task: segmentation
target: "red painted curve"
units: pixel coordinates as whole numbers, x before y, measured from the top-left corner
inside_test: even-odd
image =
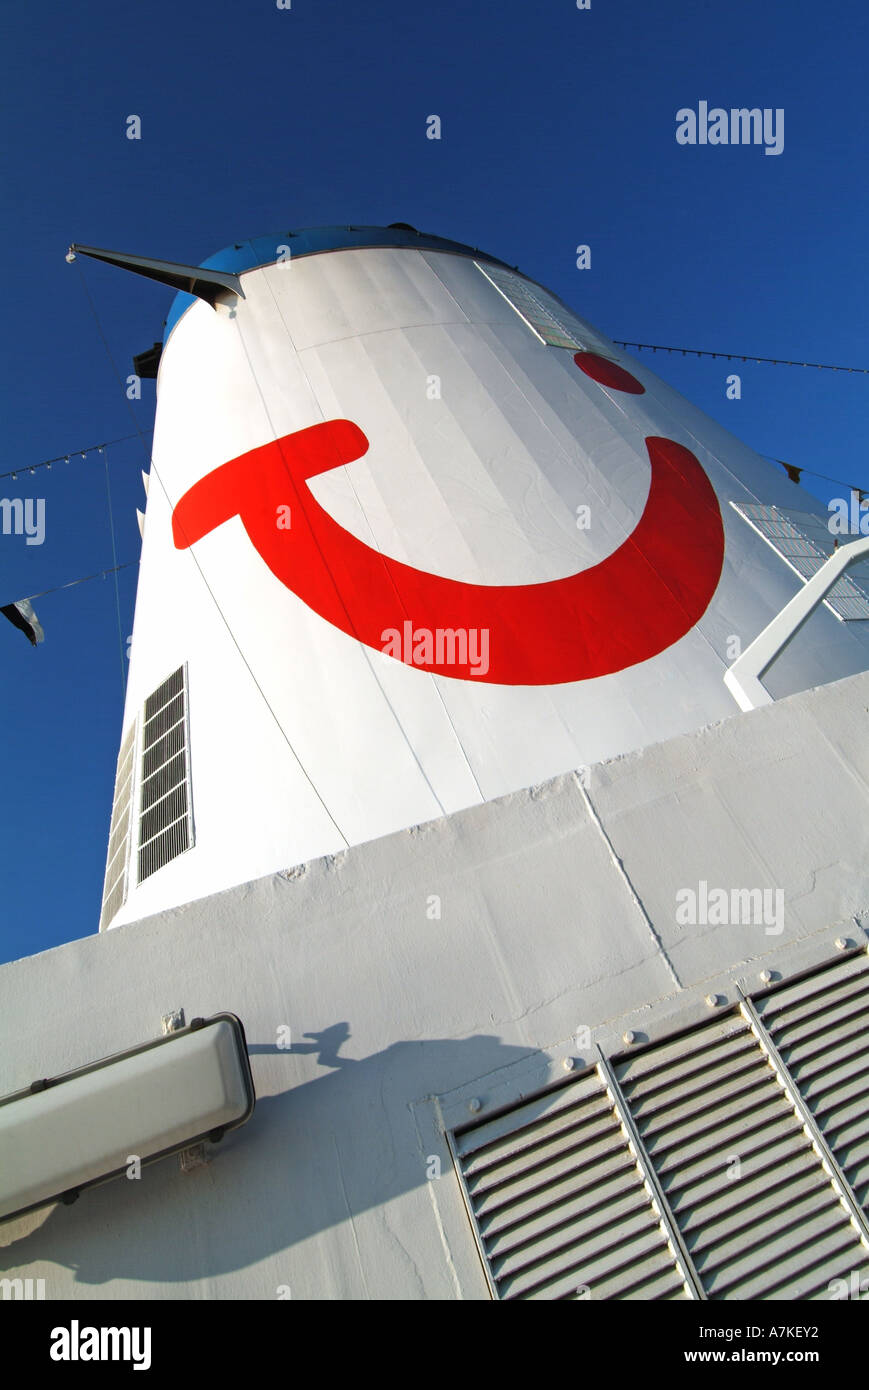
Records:
[[[367,451],[368,439],[352,421],[334,420],[304,429],[230,460],[194,484],[172,513],[175,547],[186,548],[237,514],[253,544],[273,574],[324,619],[370,647],[383,651],[392,630],[460,631],[488,632],[488,665],[431,660],[414,662],[408,650],[399,659],[444,676],[511,685],[562,684],[611,674],[654,657],[682,638],[702,616],[717,586],[723,562],[724,535],[717,497],[698,460],[688,449],[667,438],[646,438],[652,474],[648,499],[637,527],[619,548],[599,564],[562,579],[527,585],[483,585],[451,580],[383,556],[340,526],[316,501],[306,484],[310,478],[356,459]],[[291,529],[280,529],[276,519],[290,506]]]

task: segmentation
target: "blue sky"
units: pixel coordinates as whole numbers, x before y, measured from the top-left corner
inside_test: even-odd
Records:
[[[152,427],[155,384],[146,382],[133,419],[108,355],[125,378],[134,355],[160,339],[173,292],[107,266],[63,259],[70,241],[195,263],[235,240],[295,227],[398,221],[485,249],[543,282],[610,337],[867,367],[865,63],[869,14],[861,0],[731,0],[727,5],[693,6],[682,0],[594,0],[581,12],[573,0],[408,6],[405,0],[296,0],[284,11],[271,0],[119,6],[115,0],[89,0],[78,5],[9,6],[0,24],[4,49],[2,233],[4,276],[3,446],[0,496],[45,499],[44,544],[0,534],[0,604],[113,566],[105,472],[108,463],[118,562],[137,561],[144,453],[138,438],[30,475],[29,465]],[[123,701],[122,671],[134,604],[136,568],[119,573],[120,647],[113,576],[79,585],[36,601],[46,640],[35,650],[7,623],[0,630],[0,707],[4,732],[0,899],[0,961],[28,955],[96,931]],[[867,487],[867,376],[745,364],[741,401],[725,399],[725,363],[658,355],[658,374],[759,451]],[[784,150],[772,157],[756,146],[679,146],[675,112],[699,103],[784,109]],[[843,489],[806,476],[808,488],[825,501]],[[442,140],[426,140],[426,117],[441,116]],[[141,116],[142,140],[126,139],[126,117]],[[575,247],[591,245],[591,269],[577,270]],[[107,354],[81,279],[98,312]]]

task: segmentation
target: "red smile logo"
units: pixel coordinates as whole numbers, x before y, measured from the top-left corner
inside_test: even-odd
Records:
[[[695,455],[666,437],[646,438],[652,476],[646,507],[633,533],[605,561],[563,579],[519,586],[468,584],[422,571],[379,553],[342,528],[317,502],[307,485],[309,479],[361,457],[369,449],[366,435],[349,420],[334,420],[306,428],[255,449],[215,469],[189,489],[173,511],[173,539],[182,550],[238,514],[253,545],[274,575],[325,620],[372,648],[384,651],[388,631],[486,633],[487,669],[446,659],[443,646],[431,646],[431,659],[414,658],[407,649],[401,659],[441,675],[509,685],[542,685],[572,682],[614,673],[654,657],[682,638],[700,619],[716,589],[723,563],[724,537],[717,497]],[[291,529],[280,529],[276,519],[287,505],[291,510]]]

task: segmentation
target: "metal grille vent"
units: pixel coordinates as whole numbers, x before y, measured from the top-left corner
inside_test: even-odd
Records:
[[[117,764],[105,877],[99,929],[104,929],[126,901],[128,892],[128,875],[135,741],[135,722],[132,723],[123,738]]]
[[[452,1138],[467,1200],[475,1221],[496,1298],[546,1300],[592,1298],[678,1299],[688,1297],[684,1279],[660,1221],[660,1217],[601,1076],[594,1070],[555,1092],[538,1097],[497,1118],[455,1133]]]
[[[585,350],[586,345],[582,339],[580,325],[568,309],[542,288],[531,284],[518,275],[490,264],[485,266],[475,262],[476,266],[503,296],[542,342],[559,347]]]
[[[822,519],[811,513],[781,509],[772,505],[730,502],[732,506],[748,523],[806,583],[834,552],[834,538]],[[869,618],[869,589],[866,582],[867,567],[865,562],[855,564],[852,573],[843,575],[827,594],[824,603],[841,620],[864,620]]]
[[[142,784],[140,808],[138,854],[138,882],[142,881],[189,848],[193,844],[192,809],[190,790],[186,668],[182,665],[145,702],[142,744]]]
[[[861,1044],[869,1021],[869,957],[863,950],[748,997],[725,1013],[654,1044],[607,1058],[571,1081],[453,1131],[450,1141],[493,1294],[499,1299],[632,1299],[787,1300],[832,1298],[835,1280],[869,1289],[869,1058]]]
[[[864,1044],[869,1014],[869,961],[863,952],[785,988],[757,999],[756,1007],[800,1093],[832,1151],[860,1206],[869,1214],[869,1055]]]
[[[748,1021],[740,1012],[614,1065],[615,1074],[707,1298],[747,1300],[828,1297],[828,1282],[863,1266],[869,1274],[869,1252],[782,1083]]]

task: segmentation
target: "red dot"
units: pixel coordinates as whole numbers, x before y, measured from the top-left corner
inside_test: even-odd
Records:
[[[643,394],[646,388],[632,375],[616,363],[591,352],[579,352],[574,355],[574,361],[588,376],[603,386],[633,394]]]

